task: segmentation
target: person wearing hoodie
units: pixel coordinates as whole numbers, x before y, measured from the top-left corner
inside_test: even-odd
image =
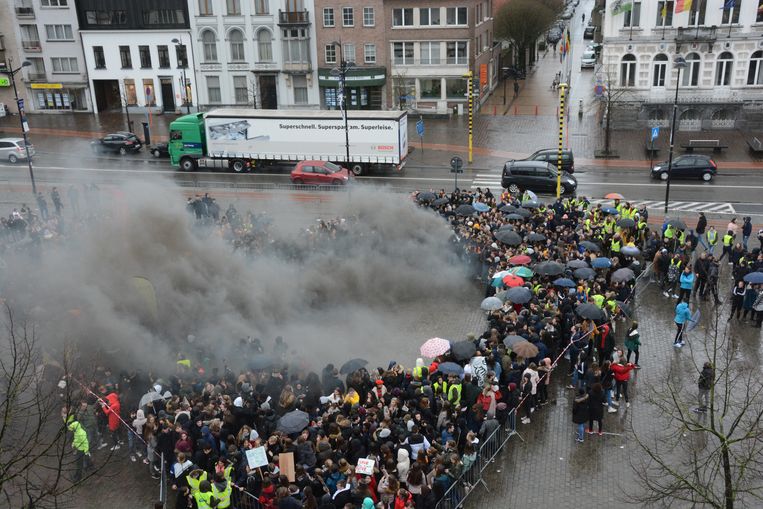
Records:
[[[577,390],[577,395],[573,401],[572,412],[573,416],[572,419],[577,431],[576,441],[580,443],[584,442],[585,427],[589,420],[588,399],[589,397],[583,388]]]
[[[679,279],[680,289],[678,299],[679,303],[685,299],[688,302],[690,299],[693,288],[694,287],[695,275],[690,266],[688,264],[684,266],[684,270],[681,274]]]
[[[128,448],[131,461],[136,462],[136,456],[139,458],[143,456],[141,451],[142,446],[143,427],[147,421],[143,409],[139,409],[130,415],[133,419],[131,428],[128,432]],[[136,440],[141,442],[141,444],[136,444]]]
[[[614,375],[616,386],[616,401],[619,402],[621,395],[625,397],[626,407],[630,407],[628,392],[628,382],[630,378],[630,371],[634,369],[634,365],[631,363],[626,363],[624,359],[621,359],[619,363],[614,363],[611,365],[611,369]]]
[[[218,502],[214,509],[227,509],[231,507],[231,497],[233,488],[230,480],[226,478],[225,474],[222,472],[216,472],[213,483],[211,485],[212,492],[214,497]]]
[[[735,313],[737,320],[740,320],[741,313],[743,308],[744,297],[746,292],[745,287],[745,281],[738,281],[736,285],[732,290],[731,294],[732,306],[728,321],[731,321]]]
[[[676,334],[674,340],[673,346],[679,348],[684,346],[683,336],[684,330],[691,318],[691,312],[689,308],[689,303],[681,301],[676,305],[674,322],[676,326]]]
[[[82,425],[77,421],[73,415],[70,415],[64,419],[68,430],[73,433],[72,447],[76,452],[76,457],[75,462],[76,466],[76,470],[72,480],[75,484],[81,480],[83,470],[91,467],[89,444],[87,434]]]
[[[407,478],[408,473],[410,469],[410,460],[408,451],[404,448],[399,448],[397,454],[397,475],[403,484]]]
[[[375,505],[373,501],[370,497],[364,497],[362,505],[362,509],[375,509]]]
[[[640,369],[639,362],[639,356],[640,338],[637,321],[633,321],[631,326],[624,340],[624,345],[627,350],[626,361],[630,362],[632,353],[635,353],[635,360],[634,365],[636,369]]]
[[[104,413],[108,419],[108,428],[112,438],[113,444],[110,450],[115,451],[120,448],[119,438],[120,420],[120,414],[121,408],[118,396],[115,392],[111,392],[106,396],[105,401],[101,401],[101,406]]]

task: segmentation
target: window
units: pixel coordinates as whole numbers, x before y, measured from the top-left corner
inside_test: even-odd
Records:
[[[185,22],[183,10],[177,9],[175,10],[171,9],[155,9],[143,11],[143,16],[144,24],[151,25],[165,25],[182,24]]]
[[[665,54],[657,54],[654,60],[653,73],[653,87],[664,87],[665,85],[666,74],[667,70],[668,58]]]
[[[262,29],[257,33],[258,53],[258,57],[260,62],[268,62],[272,61],[272,38],[271,34],[268,30]]]
[[[123,25],[127,23],[127,18],[126,11],[122,10],[114,10],[108,11],[104,10],[94,11],[85,11],[86,21],[87,25]]]
[[[393,9],[393,27],[408,26],[413,26],[413,8],[399,8],[397,9]]]
[[[759,23],[763,22],[763,0],[758,0],[758,5],[757,9],[756,22]]]
[[[234,76],[233,79],[234,95],[234,99],[236,104],[246,104],[249,102],[248,91],[247,76]]]
[[[429,64],[431,65],[435,65],[440,63],[440,42],[421,42],[419,46],[420,50],[420,63],[425,65]]]
[[[36,25],[20,25],[21,33],[22,45],[23,49],[40,51],[41,47],[37,27]]]
[[[640,18],[641,2],[633,2],[630,10],[624,12],[624,22],[623,26],[627,28],[640,26]]]
[[[221,103],[221,98],[220,81],[218,76],[207,76],[206,79],[208,98],[208,103]]]
[[[716,63],[716,73],[715,86],[729,86],[731,82],[733,63],[733,55],[729,52],[724,52],[720,54]]]
[[[120,57],[121,61],[121,65],[123,69],[127,69],[132,68],[131,55],[129,46],[119,46]]]
[[[79,73],[78,64],[76,57],[55,57],[50,59],[53,67],[53,72],[64,73]]]
[[[457,42],[447,42],[447,63],[452,65],[453,64],[463,65],[468,63],[467,54],[467,41],[459,41]]]
[[[446,79],[446,98],[463,99],[466,97],[467,89],[467,84],[468,80],[464,79]]]
[[[187,47],[183,44],[175,44],[176,56],[178,68],[188,68],[187,51]],[[160,53],[160,66],[161,64],[161,51]]]
[[[199,14],[203,16],[209,16],[213,15],[213,7],[212,9],[213,0],[199,0]]]
[[[376,46],[373,44],[364,44],[364,63],[376,63]]]
[[[332,64],[337,62],[336,49],[335,45],[329,44],[325,46],[324,50],[325,62],[328,64]]]
[[[302,28],[283,29],[283,40],[284,62],[292,64],[299,64],[301,65],[310,63],[310,50],[308,33],[306,29]]]
[[[356,62],[355,53],[356,52],[355,48],[355,44],[351,43],[344,43],[343,46],[343,57],[346,62]]]
[[[139,55],[141,68],[152,68],[150,51],[149,46],[140,45],[139,48]]]
[[[467,7],[448,7],[446,11],[446,25],[467,25]]]
[[[420,87],[420,97],[423,99],[440,99],[442,94],[441,93],[441,81],[443,80],[439,79],[419,79]]]
[[[724,0],[724,3],[722,7],[723,11],[721,24],[724,25],[731,24],[735,24],[739,23],[739,19],[741,7],[742,0]]]
[[[227,15],[241,15],[241,9],[240,0],[226,0]]]
[[[343,22],[343,26],[348,27],[354,26],[354,9],[351,7],[343,7],[342,10]]]
[[[375,26],[375,11],[373,7],[363,7],[363,26],[367,27],[371,27]]]
[[[689,16],[689,20],[688,24],[691,26],[700,26],[705,24],[706,4],[708,0],[694,0],[691,5],[691,10]],[[726,0],[723,0],[725,4]]]
[[[294,75],[292,78],[292,82],[294,90],[294,104],[308,104],[308,98],[307,79],[305,75]]]
[[[483,15],[482,13],[483,5],[482,3],[478,3],[475,7],[475,24],[479,24],[483,22]]]
[[[255,14],[258,15],[265,15],[269,13],[269,4],[268,0],[255,0]]]
[[[231,56],[231,60],[235,62],[240,62],[245,60],[244,47],[244,39],[243,34],[240,30],[232,30],[229,34],[229,40]]]
[[[626,54],[621,61],[620,76],[620,86],[625,87],[631,87],[635,86],[636,72],[636,57],[631,54]]]
[[[125,79],[124,82],[125,97],[127,105],[137,105],[137,97],[135,83],[133,79]]]
[[[682,86],[691,86],[693,87],[698,86],[698,81],[700,73],[700,56],[696,53],[689,53],[685,59],[687,64],[683,71]]]
[[[154,87],[153,79],[143,79],[142,84],[143,82],[143,91],[146,95],[146,104],[152,106],[156,106],[156,97]]]
[[[424,26],[440,26],[440,8],[419,8],[419,25]]]
[[[674,1],[658,1],[658,7],[656,21],[656,26],[661,27],[663,26],[668,27],[672,26],[673,17],[674,11]]]
[[[414,42],[395,42],[393,45],[393,64],[400,65],[412,65],[414,62]]]
[[[96,69],[105,69],[106,67],[104,51],[102,46],[94,46],[93,48],[94,64]]]
[[[41,6],[46,7],[64,7],[68,6],[68,0],[41,0]]]
[[[323,27],[334,27],[335,25],[334,8],[323,8]]]
[[[763,51],[759,50],[754,52],[751,56],[748,70],[747,85],[763,85]]]
[[[214,33],[210,30],[205,30],[202,34],[202,38],[204,57],[204,62],[217,62],[217,57],[216,38]]]
[[[160,45],[157,47],[159,63],[159,67],[165,69],[170,68],[170,62],[168,46],[166,45]]]
[[[48,40],[73,40],[73,34],[71,25],[45,25],[46,32]]]

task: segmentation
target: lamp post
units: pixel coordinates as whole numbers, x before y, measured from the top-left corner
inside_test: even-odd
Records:
[[[680,83],[681,69],[687,66],[685,59],[680,56],[675,57],[673,66],[677,71],[675,94],[673,105],[672,120],[670,133],[668,166],[667,173],[666,188],[664,208],[664,213],[668,214],[668,208],[670,189],[674,144],[675,124],[676,124],[678,93]]]
[[[340,77],[340,92],[341,96],[340,101],[340,108],[342,109],[344,122],[345,136],[346,162],[348,170],[350,170],[350,159],[349,136],[346,87],[346,77],[348,70],[355,66],[355,62],[348,62],[344,59],[341,41],[333,41],[331,46],[338,46],[340,55],[340,64],[338,68],[336,67],[331,69],[331,75]]]
[[[34,176],[31,157],[29,151],[28,133],[29,129],[24,110],[23,101],[18,97],[18,93],[15,81],[15,75],[21,71],[24,67],[28,67],[32,65],[30,61],[23,61],[20,67],[13,69],[12,64],[12,60],[8,58],[8,63],[0,62],[0,72],[9,76],[12,84],[15,98],[18,109],[22,135],[24,140],[25,150],[33,193],[36,197],[37,191]]]
[[[188,85],[186,77],[187,59],[187,49],[186,51],[184,60],[182,64],[183,95],[183,99],[185,103],[187,114],[191,114],[190,107],[190,103],[188,100]],[[178,38],[174,38],[170,41],[176,46],[176,55],[178,55],[178,51],[181,46],[184,46]],[[181,65],[179,60],[177,65]]]

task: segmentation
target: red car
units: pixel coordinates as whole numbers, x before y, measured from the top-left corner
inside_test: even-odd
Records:
[[[291,172],[291,183],[298,184],[327,185],[339,185],[346,184],[349,180],[349,171],[333,163],[325,161],[308,161],[300,161]]]

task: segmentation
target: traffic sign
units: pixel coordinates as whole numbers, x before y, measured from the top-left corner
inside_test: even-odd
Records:
[[[651,139],[652,141],[658,138],[659,134],[659,127],[652,127],[651,130]]]
[[[421,137],[423,137],[425,131],[423,119],[421,119],[416,122],[416,126],[417,134]]]
[[[19,98],[17,101],[18,106],[20,110],[23,110],[24,108],[24,100],[23,98]]]
[[[463,173],[463,160],[458,156],[454,156],[450,161],[451,168],[451,172],[454,173]]]

